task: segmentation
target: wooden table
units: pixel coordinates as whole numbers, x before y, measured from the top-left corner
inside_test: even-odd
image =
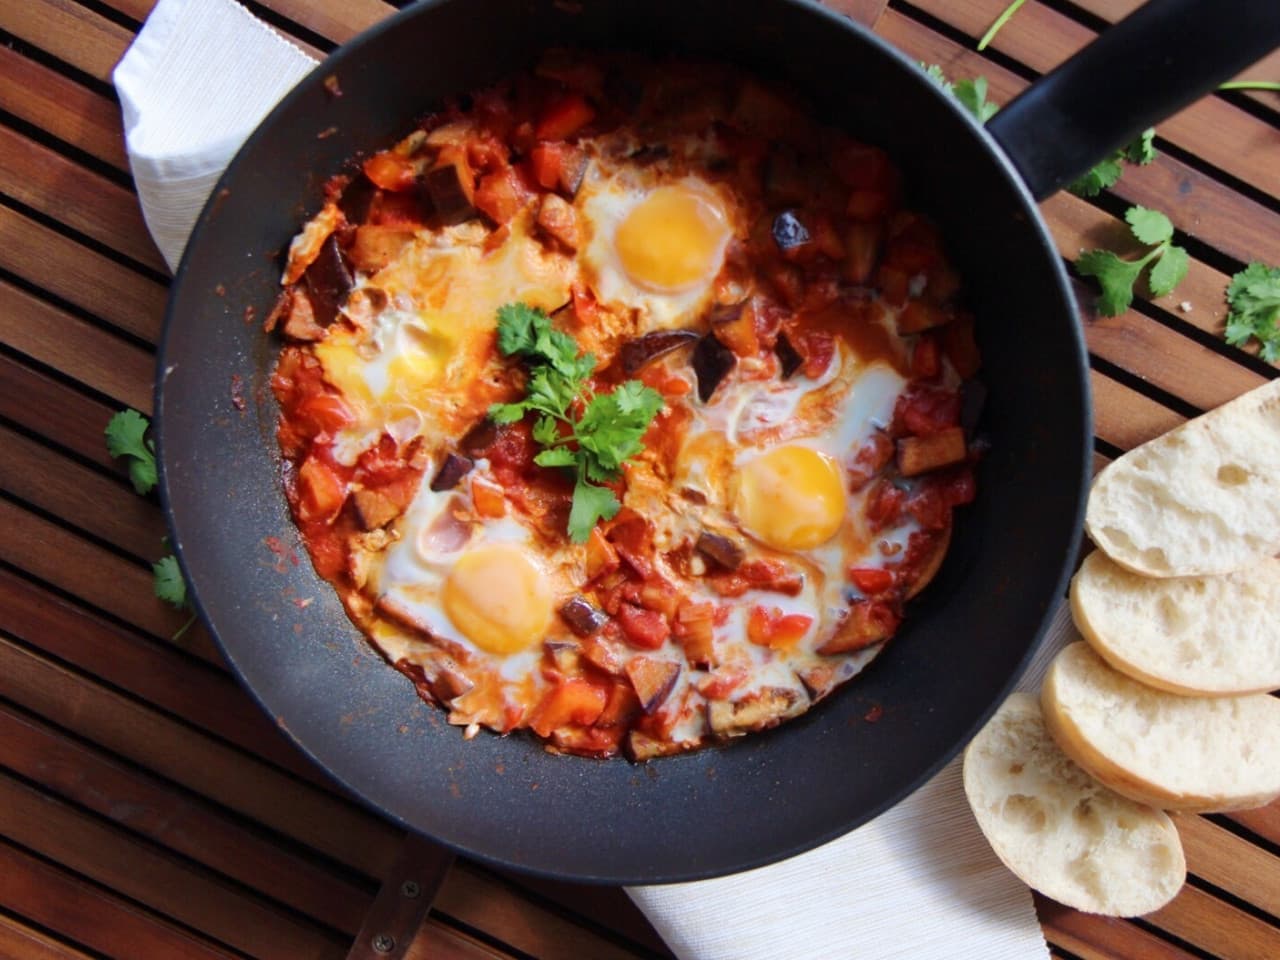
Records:
[[[290,746],[239,689],[201,627],[171,641],[185,618],[152,598],[149,563],[162,554],[163,521],[155,502],[135,496],[103,446],[102,427],[123,406],[150,412],[153,356],[166,294],[167,272],[144,227],[131,186],[111,73],[153,0],[2,0],[0,9],[0,310],[0,531],[0,956],[21,958],[146,957],[327,957],[358,956],[612,958],[668,956],[664,945],[621,891],[531,880],[448,858],[350,802]],[[1191,273],[1174,294],[1106,320],[1084,311],[1097,410],[1098,463],[1276,375],[1272,367],[1222,343],[1223,294],[1230,275],[1252,258],[1280,265],[1280,95],[1235,93],[1206,98],[1158,128],[1160,157],[1148,167],[1128,167],[1116,190],[1092,203],[1063,193],[1042,207],[1065,258],[1120,234],[1123,209],[1132,202],[1166,211],[1186,237]],[[1280,957],[1280,804],[1243,814],[1179,818],[1191,875],[1179,898],[1160,912],[1132,922],[1089,917],[1038,898],[1039,917],[1058,957]],[[938,63],[954,78],[983,74],[1002,103],[1136,5],[1138,0],[1032,0],[1004,28],[985,57],[973,48],[1006,0],[916,0],[911,4],[830,0],[918,59]],[[255,0],[248,6],[313,51],[324,52],[393,11],[379,0]],[[1280,80],[1280,55],[1273,55],[1248,75]],[[396,939],[390,954],[371,950],[378,934]],[[433,909],[418,925],[436,883]]]

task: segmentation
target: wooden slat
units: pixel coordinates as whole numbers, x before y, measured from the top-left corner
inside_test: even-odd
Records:
[[[133,38],[128,30],[71,0],[23,0],[23,2],[0,4],[0,28],[99,80],[109,83],[111,71]]]
[[[1185,417],[1109,377],[1091,370],[1090,380],[1095,409],[1095,436],[1123,450],[1128,450],[1160,435],[1186,421]]]
[[[292,960],[298,956],[338,959],[346,954],[345,944],[333,935],[266,904],[204,871],[174,858],[16,780],[0,775],[0,833],[33,851],[169,917],[262,960]]]
[[[0,763],[55,794],[197,862],[337,930],[354,935],[371,898],[367,890],[292,852],[259,830],[251,830],[205,802],[110,757],[58,734],[56,730],[0,703]]]
[[[1280,890],[1265,880],[1280,873],[1280,859],[1203,818],[1195,816],[1180,816],[1176,821],[1186,855],[1189,871],[1218,887],[1233,894],[1276,917],[1280,917]]]
[[[1212,895],[1188,884],[1169,905],[1143,919],[1187,942],[1207,950],[1223,960],[1273,960],[1280,955],[1280,929],[1212,896]]]
[[[653,953],[665,956],[671,953],[645,917],[621,888],[595,885],[589,886],[521,876],[503,871],[502,875],[508,883],[528,890],[536,896],[556,903],[562,910],[588,918]]]
[[[159,511],[151,504],[102,474],[72,462],[38,443],[0,425],[0,489],[61,518],[149,563],[164,552],[160,542],[166,531]]]
[[[152,380],[155,361],[151,353],[97,326],[72,315],[0,279],[0,338],[7,346],[88,386],[148,415],[152,409]]]
[[[168,268],[147,231],[137,199],[133,192],[102,176],[87,170],[68,158],[5,127],[0,125],[0,190],[17,201],[48,216],[153,270],[164,273]]]
[[[26,57],[6,46],[0,45],[0,109],[7,111],[121,171],[129,170],[119,109],[110,99]]]
[[[1049,941],[1083,960],[1192,960],[1193,955],[1125,920],[1107,917],[1089,916],[1062,905],[1038,893],[1033,893],[1036,909]]]
[[[1229,819],[1233,820],[1276,846],[1280,848],[1280,799],[1265,807],[1253,810],[1243,811],[1237,811],[1227,815]]]
[[[1280,164],[1275,163],[1275,155],[1280,146],[1280,131],[1261,126],[1248,113],[1222,99],[1207,96],[1157,125],[1158,135],[1264,192],[1280,195]],[[991,46],[1037,71],[1045,73],[1094,40],[1095,32],[1040,2],[1030,0],[997,34]],[[918,6],[975,39],[982,36],[1002,6],[998,0],[915,0]]]
[[[147,17],[155,5],[156,0],[102,0],[109,6],[140,22]],[[317,60],[324,60],[325,53],[295,36],[286,33],[284,37],[308,55]],[[262,6],[270,8],[273,4],[263,2]]]
[[[165,287],[8,207],[0,206],[0,268],[6,269],[127,332],[153,343],[158,341],[166,296]]]
[[[43,861],[0,839],[0,902],[40,925],[95,950],[113,957],[162,957],[166,960],[236,960],[235,955],[226,949],[183,930],[122,898]]]
[[[476,939],[428,918],[404,956],[403,960],[510,960],[510,954],[500,952]]]
[[[72,946],[52,938],[10,917],[0,914],[0,956],[30,960],[91,960],[88,955]]]

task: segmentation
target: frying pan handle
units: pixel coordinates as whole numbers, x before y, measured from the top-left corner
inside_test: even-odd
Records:
[[[1157,121],[1165,119],[1280,45],[1280,0],[1150,0],[1130,16],[1101,34],[1098,39],[1028,88],[987,123],[987,130],[1005,150],[1036,200],[1044,200]]]

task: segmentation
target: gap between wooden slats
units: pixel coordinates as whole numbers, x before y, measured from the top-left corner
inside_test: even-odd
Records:
[[[132,32],[71,0],[23,0],[0,4],[0,28],[99,80],[109,83],[111,71],[132,39]]]
[[[1123,919],[1086,915],[1033,892],[1037,913],[1049,941],[1083,960],[1185,960],[1193,960],[1195,956]]]
[[[0,124],[0,188],[15,200],[157,272],[167,273],[168,268],[154,244],[144,222],[136,195],[131,191]]]
[[[1239,811],[1227,814],[1227,818],[1235,822],[1276,846],[1280,848],[1280,800],[1276,800],[1269,806],[1249,811]]]
[[[43,373],[35,371],[13,358],[0,353],[0,416],[33,432],[86,460],[115,472],[123,479],[126,472],[110,458],[106,449],[102,431],[115,409],[72,389]]]
[[[1270,130],[1245,111],[1218,97],[1202,98],[1157,125],[1157,135],[1264,192],[1280,196],[1280,166],[1274,162],[1275,149],[1280,148],[1280,131]],[[1046,73],[1092,41],[1097,33],[1069,18],[1033,0],[1022,7],[996,35],[991,46],[1040,73]],[[914,5],[976,40],[982,36],[1004,5],[998,0],[912,0]]]
[[[158,341],[166,298],[164,286],[7,206],[0,205],[0,267],[134,336],[153,344]]]
[[[119,107],[108,98],[22,55],[9,47],[0,45],[0,108],[123,172],[129,170]]]
[[[1189,871],[1214,885],[1250,903],[1273,916],[1280,918],[1280,890],[1270,880],[1280,874],[1280,859],[1204,818],[1195,816],[1179,816],[1175,820],[1185,851]]]
[[[0,568],[0,629],[85,673],[130,694],[329,792],[337,792],[337,787],[289,741],[228,674],[182,652],[120,627],[12,572]]]
[[[240,955],[177,927],[147,910],[92,883],[42,860],[0,838],[0,902],[31,921],[96,951],[115,957],[143,957],[170,960],[236,960]]]
[[[1122,179],[1112,191],[1125,200],[1157,208],[1168,214],[1177,228],[1242,262],[1256,257],[1273,262],[1280,261],[1280,215],[1162,152],[1149,167],[1126,165]],[[912,57],[927,62],[938,62],[947,74],[955,78],[983,75],[990,81],[989,98],[998,103],[1008,103],[1029,84],[1024,79],[903,14],[891,9],[881,19],[877,32]],[[1250,118],[1250,134],[1268,129],[1266,125]],[[1221,292],[1210,302],[1221,304]],[[1061,193],[1058,198],[1077,199]]]
[[[155,4],[155,0],[101,0],[105,5],[140,23],[148,16]],[[288,36],[289,41],[297,46],[310,56],[319,61],[324,59],[325,53],[295,36]],[[252,4],[253,0],[246,0],[247,4]],[[349,0],[342,0],[344,5]],[[356,0],[350,0],[353,4]]]
[[[511,955],[494,949],[476,939],[443,924],[429,917],[403,956],[403,960],[511,960]]]
[[[1274,960],[1280,956],[1280,928],[1275,927],[1193,886],[1188,883],[1169,905],[1141,919],[1157,928],[1211,953],[1222,960]]]
[[[0,341],[10,348],[77,380],[96,391],[150,416],[152,408],[152,387],[155,359],[151,352],[102,328],[79,318],[5,281],[0,279]]]
[[[55,939],[11,917],[0,913],[0,956],[21,960],[94,960],[89,955],[67,943]]]
[[[245,891],[226,884],[203,868],[178,860],[100,820],[52,798],[19,781],[0,775],[0,833],[33,851],[185,925],[262,960],[288,960],[301,956],[339,959],[347,953],[341,937],[262,902]]]

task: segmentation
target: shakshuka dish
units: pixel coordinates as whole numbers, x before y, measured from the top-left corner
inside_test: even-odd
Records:
[[[762,730],[799,715],[862,670],[899,629],[907,603],[934,576],[949,544],[953,510],[976,495],[968,407],[979,359],[958,279],[929,220],[900,206],[900,176],[884,152],[814,121],[795,97],[726,67],[551,52],[528,74],[448,103],[397,143],[328,181],[324,205],[290,244],[280,298],[266,324],[284,338],[274,378],[286,496],[313,563],[373,645],[466,732],[531,730],[556,752],[646,760]]]

